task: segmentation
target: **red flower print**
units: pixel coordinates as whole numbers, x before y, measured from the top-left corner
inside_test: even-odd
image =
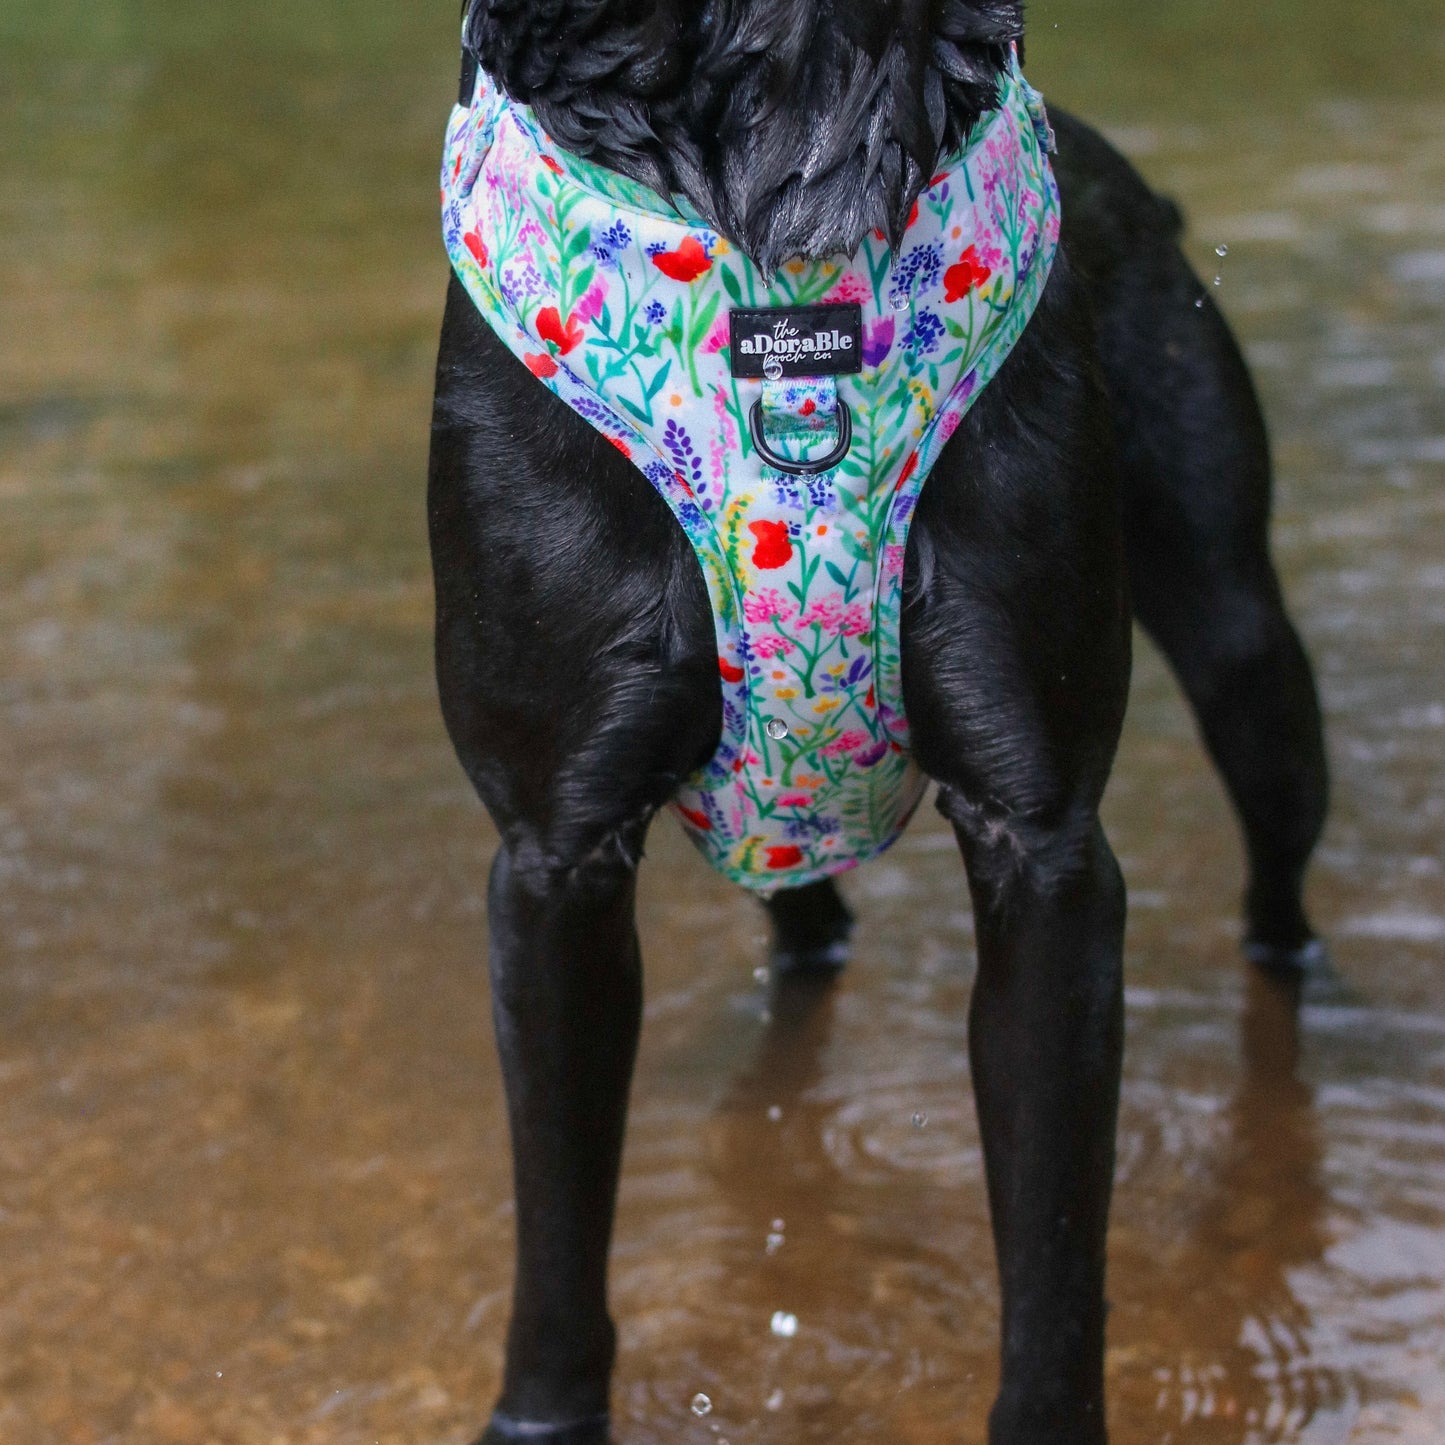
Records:
[[[980,262],[975,246],[971,245],[962,252],[958,262],[948,268],[944,274],[946,303],[957,301],[987,280],[991,274],[991,270]]]
[[[582,328],[573,316],[569,315],[565,327],[555,306],[541,308],[536,319],[537,332],[542,339],[554,345],[560,354],[565,354],[575,347],[582,336]]]
[[[763,570],[769,570],[784,566],[791,560],[793,549],[788,533],[787,523],[778,521],[760,521],[748,524],[748,529],[757,538],[752,559],[754,565]]]
[[[485,267],[489,264],[489,257],[487,248],[478,230],[472,230],[465,233],[463,237],[464,244],[480,266]]]
[[[916,198],[911,208],[907,223],[908,228],[910,228],[917,223],[919,212],[919,205]]]
[[[535,376],[541,379],[549,378],[557,373],[558,369],[556,362],[547,354],[539,354],[525,353],[523,358],[525,363]]]
[[[766,867],[771,870],[785,869],[795,866],[803,861],[803,851],[797,846],[791,845],[771,846],[766,848]]]
[[[561,166],[553,157],[544,154],[541,158],[544,165],[555,174],[560,175],[564,172]]]
[[[653,264],[665,275],[674,280],[688,284],[710,269],[712,262],[701,243],[692,235],[685,237],[675,250],[656,253],[652,257]]]
[[[816,404],[812,397],[807,397],[799,409],[800,415],[805,416],[811,416],[816,410]]]
[[[720,674],[724,681],[735,684],[742,681],[745,675],[744,670],[730,663],[720,656],[718,660]]]
[[[895,485],[895,490],[901,489],[917,468],[918,454],[916,450],[910,454],[903,468]]]
[[[701,831],[711,831],[712,827],[711,820],[702,812],[679,806],[678,810],[686,820]]]
[[[631,460],[631,453],[630,448],[626,442],[620,438],[609,436],[606,438],[614,447],[618,449],[626,459]]]

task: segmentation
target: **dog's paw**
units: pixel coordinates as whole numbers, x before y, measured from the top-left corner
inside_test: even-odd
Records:
[[[602,1414],[571,1422],[554,1423],[518,1419],[499,1411],[494,1413],[485,1431],[475,1445],[610,1445],[609,1416]]]
[[[1301,942],[1290,944],[1269,943],[1254,937],[1246,937],[1241,946],[1243,954],[1248,962],[1267,974],[1292,978],[1322,975],[1328,971],[1329,955],[1324,939],[1311,937]]]
[[[771,964],[774,975],[778,978],[836,974],[848,961],[854,923],[853,916],[830,879],[774,894],[766,904],[772,926]]]
[[[775,946],[770,954],[773,974],[781,978],[836,974],[846,966],[850,955],[850,939],[844,938],[805,948]]]

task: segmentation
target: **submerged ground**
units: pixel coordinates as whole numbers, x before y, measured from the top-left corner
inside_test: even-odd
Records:
[[[505,1136],[485,1005],[483,883],[493,837],[446,747],[432,691],[422,499],[430,364],[445,277],[431,179],[454,86],[453,6],[191,5],[180,0],[19,1],[0,17],[0,1433],[5,1444],[464,1445],[497,1388],[511,1233]],[[1190,251],[1242,335],[1268,405],[1280,468],[1277,551],[1328,709],[1337,801],[1311,889],[1337,968],[1301,1005],[1246,975],[1235,954],[1238,843],[1171,682],[1146,648],[1106,819],[1130,883],[1129,1039],[1111,1262],[1110,1376],[1117,1445],[1438,1441],[1445,1408],[1445,394],[1445,41],[1435,0],[1221,9],[1202,0],[1040,0],[1032,8],[1031,73],[1050,95],[1100,122],[1191,214]],[[642,888],[649,1003],[615,1259],[621,1439],[647,1442],[980,1442],[994,1372],[995,1290],[962,1031],[974,955],[960,868],[932,814],[849,886],[863,919],[854,967],[825,997],[772,996],[759,981],[761,921],[752,901],[706,871],[669,821],[656,830]]]

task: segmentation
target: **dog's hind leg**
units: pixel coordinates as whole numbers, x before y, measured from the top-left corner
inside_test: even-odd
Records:
[[[1124,417],[1120,440],[1130,578],[1138,619],[1164,652],[1196,713],[1205,744],[1225,783],[1241,824],[1248,855],[1245,952],[1263,966],[1297,968],[1313,962],[1321,952],[1303,908],[1304,873],[1325,819],[1328,785],[1320,709],[1309,661],[1287,614],[1269,551],[1270,461],[1264,424],[1242,357],[1211,299],[1196,307],[1200,289],[1180,259],[1181,272],[1159,302],[1151,334],[1159,354],[1113,369],[1109,384]]]
[[[1324,823],[1327,774],[1319,706],[1309,662],[1286,613],[1268,545],[1272,474],[1265,426],[1248,371],[1225,321],[1179,249],[1181,218],[1175,206],[1157,196],[1102,137],[1070,116],[1057,111],[1058,174],[1064,197],[1064,233],[1095,309],[1105,386],[1117,427],[1130,577],[1137,614],[1179,677],[1241,822],[1247,849],[1246,952],[1262,965],[1297,969],[1321,954],[1301,904],[1305,867]]]
[[[854,920],[852,912],[842,898],[833,880],[829,878],[796,888],[780,890],[764,902],[772,928],[771,953],[772,967],[778,975],[824,974],[836,972],[846,965]]]
[[[989,1445],[1101,1445],[1105,1438],[1103,1386],[1105,1246],[1122,1050],[1122,945],[1126,891],[1096,812],[1120,731],[1128,687],[1130,628],[1113,463],[1098,390],[1076,360],[1087,346],[1061,257],[1039,312],[999,376],[968,415],[922,491],[910,541],[902,637],[905,700],[917,761],[940,784],[939,807],[953,824],[966,863],[976,922],[978,965],[969,1018],[969,1043],[1002,1296],[1002,1379],[989,1424]]]

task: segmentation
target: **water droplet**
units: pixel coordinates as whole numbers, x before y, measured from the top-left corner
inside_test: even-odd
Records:
[[[1221,243],[1215,247],[1215,253],[1218,257],[1223,258],[1227,256],[1229,252],[1228,244]]]
[[[770,1411],[776,1411],[781,1409],[784,1399],[784,1391],[780,1388],[775,1388],[770,1394],[766,1401],[766,1408]]]
[[[775,1123],[780,1121],[782,1117],[782,1111],[780,1106],[774,1105],[768,1108],[767,1112],[767,1116],[770,1121]]]
[[[1212,284],[1216,287],[1222,286],[1222,274],[1217,274],[1214,278]]]
[[[776,741],[781,741],[789,736],[789,726],[782,718],[774,717],[768,720],[765,725],[765,731],[770,738]]]
[[[1195,309],[1204,309],[1205,301],[1205,297],[1201,296],[1195,300],[1194,305]]]
[[[926,1113],[920,1112],[915,1112],[912,1116],[912,1123],[915,1128],[920,1129],[924,1128],[927,1123],[927,1117]]]
[[[900,291],[893,294],[890,299],[890,307],[896,311],[902,311],[908,309],[911,298],[907,292]]]
[[[780,1218],[776,1218],[772,1221],[770,1226],[772,1230],[780,1232],[784,1230],[785,1226],[784,1220]]]
[[[798,1321],[796,1315],[786,1311],[778,1310],[772,1316],[770,1324],[771,1331],[774,1335],[784,1338],[792,1338],[796,1335],[798,1328]]]
[[[712,1410],[713,1406],[709,1396],[699,1391],[691,1400],[691,1410],[697,1417],[704,1417]]]
[[[763,965],[759,965],[753,969],[752,977],[759,985],[766,985],[769,980],[769,971],[767,967]]]
[[[782,1246],[785,1241],[785,1236],[780,1232],[775,1231],[768,1234],[766,1238],[766,1253],[770,1255],[774,1254]]]
[[[783,367],[781,361],[775,356],[769,355],[763,363],[764,374],[767,379],[775,381],[781,379],[783,375]]]

